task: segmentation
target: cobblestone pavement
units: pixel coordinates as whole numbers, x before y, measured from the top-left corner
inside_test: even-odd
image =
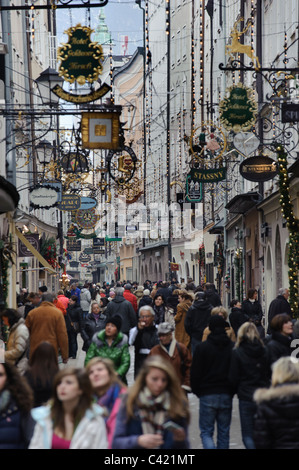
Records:
[[[200,439],[198,423],[199,407],[199,399],[193,394],[188,394],[191,416],[191,421],[189,429],[189,436],[191,449],[202,449],[201,439]],[[239,419],[238,404],[236,396],[233,401],[233,406],[232,421],[230,433],[230,449],[244,449],[244,446],[242,442]],[[60,368],[71,367],[84,367],[85,353],[82,349],[82,341],[81,337],[78,337],[78,353],[76,359],[69,359],[68,364],[60,364]],[[134,348],[130,346],[131,360],[131,366],[127,376],[129,386],[133,381]]]

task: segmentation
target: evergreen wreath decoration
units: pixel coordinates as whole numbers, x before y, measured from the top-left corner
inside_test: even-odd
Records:
[[[41,254],[50,265],[54,268],[60,267],[59,266],[57,259],[57,254],[56,241],[54,237],[51,237],[47,239],[41,240],[40,251]]]

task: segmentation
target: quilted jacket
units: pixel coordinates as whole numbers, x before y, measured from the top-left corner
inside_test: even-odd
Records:
[[[117,373],[125,382],[125,376],[129,369],[130,365],[130,356],[128,344],[128,340],[127,336],[120,332],[117,335],[115,339],[110,346],[108,344],[106,340],[105,330],[102,330],[93,336],[91,344],[87,352],[85,360],[85,365],[94,357],[98,357],[98,356],[111,359],[113,362]]]

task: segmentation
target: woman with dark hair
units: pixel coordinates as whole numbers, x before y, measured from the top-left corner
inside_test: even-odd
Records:
[[[164,299],[162,295],[157,293],[154,298],[153,307],[155,314],[154,322],[157,325],[164,322],[165,320],[165,304]]]
[[[291,346],[292,340],[294,339],[293,332],[293,323],[291,317],[284,313],[275,316],[272,320],[270,325],[271,327],[272,335],[266,338],[265,342],[267,350],[269,355],[270,363],[272,364],[280,358],[286,356],[290,356],[293,350]]]
[[[265,332],[264,328],[262,324],[263,314],[262,308],[258,300],[258,291],[254,288],[249,288],[247,297],[242,303],[242,310],[244,314],[248,317],[248,321],[253,322],[257,328],[261,338],[265,338]]]
[[[53,381],[56,374],[59,370],[57,355],[53,346],[47,342],[42,342],[35,350],[32,355],[29,362],[29,369],[26,371],[25,376],[34,393],[34,407],[40,406],[46,403],[50,398],[52,394]]]
[[[22,316],[18,311],[14,309],[9,308],[1,312],[1,318],[4,324],[9,327],[9,334],[6,346],[5,356],[4,357],[5,361],[10,363],[16,365],[20,373],[24,374],[28,366],[29,331]]]
[[[33,436],[29,446],[30,449],[107,449],[107,436],[105,423],[103,417],[103,408],[96,404],[93,404],[93,393],[91,384],[87,372],[83,369],[67,368],[59,371],[54,380],[52,400],[47,406],[39,407],[32,410],[32,415],[36,423]]]
[[[33,432],[34,422],[30,414],[33,403],[33,393],[25,378],[20,375],[16,367],[9,363],[0,363],[0,449],[23,449],[28,447]]]
[[[248,318],[246,314],[242,310],[240,301],[238,299],[234,299],[230,302],[231,312],[229,315],[229,321],[234,331],[236,336],[241,325],[247,321],[248,321]]]

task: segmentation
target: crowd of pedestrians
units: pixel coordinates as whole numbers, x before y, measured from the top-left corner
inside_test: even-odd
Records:
[[[298,323],[291,317],[288,299],[288,289],[280,289],[276,298],[271,303],[267,315],[263,312],[256,289],[249,289],[246,299],[233,299],[229,310],[224,307],[214,285],[209,283],[196,287],[190,278],[187,284],[179,283],[174,279],[170,282],[153,283],[147,280],[143,285],[127,282],[73,285],[56,293],[48,292],[47,286],[41,286],[39,292],[18,295],[18,309],[6,308],[0,312],[0,337],[4,345],[4,363],[0,363],[0,448],[63,449],[190,449],[190,412],[188,394],[193,393],[199,400],[199,434],[204,449],[228,449],[234,396],[238,399],[242,441],[246,449],[267,448],[299,448],[299,365],[296,355]],[[68,359],[76,359],[80,345],[85,354],[84,364],[81,368],[68,367]],[[129,384],[127,377],[131,364],[131,350],[134,354],[133,381]]]

